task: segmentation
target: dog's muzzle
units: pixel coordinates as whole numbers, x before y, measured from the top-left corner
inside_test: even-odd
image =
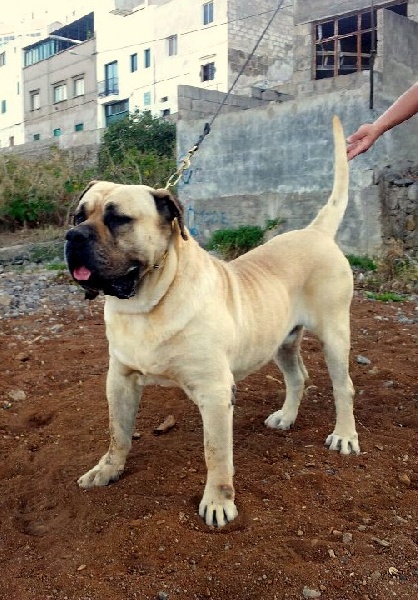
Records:
[[[101,291],[106,295],[115,296],[120,299],[127,299],[132,297],[136,294],[142,269],[140,261],[129,264],[121,274],[109,275],[104,273],[105,269],[100,267],[100,260],[95,253],[96,235],[94,229],[87,225],[80,225],[69,230],[66,235],[65,256],[69,271],[74,279],[85,291],[85,299],[94,299]]]

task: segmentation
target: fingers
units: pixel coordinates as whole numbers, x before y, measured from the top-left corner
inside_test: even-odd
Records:
[[[350,160],[363,153],[367,151],[372,144],[373,143],[368,143],[367,144],[365,140],[360,141],[362,142],[355,142],[348,146],[347,151],[347,156],[348,160]]]

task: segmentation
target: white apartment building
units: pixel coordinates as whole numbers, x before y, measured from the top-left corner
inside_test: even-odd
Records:
[[[260,0],[256,3],[245,0],[128,0],[117,2],[107,0],[109,7],[116,4],[116,9],[96,13],[97,47],[97,68],[99,80],[99,102],[104,107],[99,117],[100,126],[104,126],[119,115],[136,110],[148,110],[157,115],[166,116],[177,112],[177,85],[186,85],[227,92],[278,4],[276,0]],[[251,95],[251,86],[258,83],[266,87],[272,87],[291,78],[293,70],[293,2],[285,2],[286,6],[279,12],[234,91]]]
[[[34,31],[29,34],[19,34],[11,32],[0,36],[0,147],[8,147],[24,143],[24,130],[23,107],[24,96],[22,72],[22,49],[29,39],[38,39],[41,35],[41,31]]]
[[[67,146],[83,143],[87,131],[98,133],[115,120],[135,111],[150,110],[154,115],[167,116],[177,114],[177,89],[180,84],[227,92],[247,60],[262,32],[278,5],[277,0],[259,0],[255,3],[248,0],[99,0],[87,0],[83,6],[91,6],[94,12],[82,15],[63,25],[58,23],[36,42],[24,45],[23,54],[18,50],[1,66],[2,49],[0,48],[0,94],[8,94],[3,115],[0,97],[0,142],[3,146],[56,138],[60,145]],[[293,71],[293,0],[286,0],[242,73],[234,92],[251,95],[253,88],[267,89],[291,79]],[[76,40],[53,44],[51,36]],[[85,26],[86,20],[91,23],[91,28]]]

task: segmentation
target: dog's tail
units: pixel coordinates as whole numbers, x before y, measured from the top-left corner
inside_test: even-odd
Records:
[[[334,115],[333,120],[334,152],[334,177],[333,188],[327,204],[320,210],[316,217],[308,227],[318,229],[322,232],[334,237],[343,218],[348,202],[348,195],[349,173],[346,145],[343,129],[340,121],[338,117]]]

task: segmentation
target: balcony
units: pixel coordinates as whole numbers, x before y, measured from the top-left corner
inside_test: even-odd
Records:
[[[98,82],[98,97],[105,97],[111,95],[118,95],[119,93],[118,77],[114,77],[103,81]]]

